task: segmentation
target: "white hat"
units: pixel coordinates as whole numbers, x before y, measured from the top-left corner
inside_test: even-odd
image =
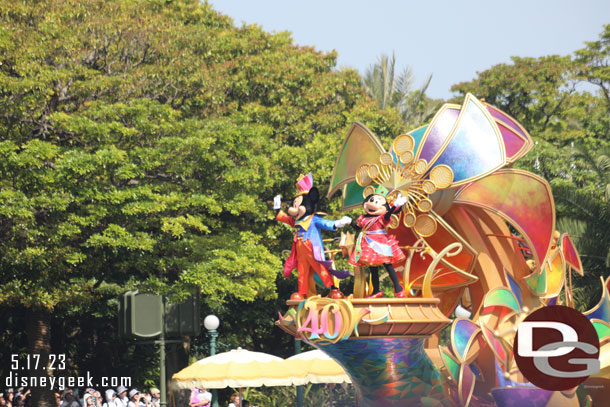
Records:
[[[129,393],[129,397],[132,398],[137,394],[139,394],[139,391],[136,389],[132,389]]]
[[[117,389],[117,395],[127,391],[128,390],[127,388],[123,386],[119,386]]]

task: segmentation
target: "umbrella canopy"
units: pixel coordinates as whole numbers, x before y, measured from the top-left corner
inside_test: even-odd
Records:
[[[351,383],[351,380],[342,367],[325,353],[317,349],[295,355],[285,360],[285,363],[292,372],[295,385],[302,385],[310,383]]]
[[[235,388],[269,386],[289,386],[294,384],[291,371],[287,366],[284,359],[269,354],[249,351],[240,348],[219,354],[198,361],[172,376],[172,388],[177,389],[204,388],[209,389],[231,387]]]

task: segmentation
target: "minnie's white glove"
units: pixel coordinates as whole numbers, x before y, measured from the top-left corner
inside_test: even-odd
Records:
[[[273,205],[273,209],[276,210],[281,209],[281,195],[276,195],[274,198]]]
[[[394,202],[394,206],[396,207],[400,207],[406,203],[407,202],[407,198],[403,196],[403,195],[399,193],[398,196]]]
[[[334,225],[336,229],[341,228],[351,223],[352,219],[351,218],[347,216],[343,216],[343,217],[336,221],[335,221]]]

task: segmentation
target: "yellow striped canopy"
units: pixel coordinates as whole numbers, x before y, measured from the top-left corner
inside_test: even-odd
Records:
[[[285,363],[293,373],[294,377],[293,381],[297,385],[302,385],[310,383],[351,383],[351,380],[342,367],[325,353],[318,349],[298,354],[286,359]]]
[[[239,348],[202,359],[173,375],[171,386],[176,389],[204,388],[208,389],[232,387],[237,388],[268,386],[289,386],[294,384],[292,371],[288,367],[284,359],[266,353],[254,352]]]

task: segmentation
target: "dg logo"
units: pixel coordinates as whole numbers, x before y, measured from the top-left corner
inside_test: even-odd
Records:
[[[594,327],[586,317],[575,309],[563,306],[548,306],[539,309],[530,314],[518,327],[514,342],[514,355],[517,366],[525,378],[536,386],[546,390],[561,391],[572,389],[600,370],[599,354],[600,350],[599,341]]]

